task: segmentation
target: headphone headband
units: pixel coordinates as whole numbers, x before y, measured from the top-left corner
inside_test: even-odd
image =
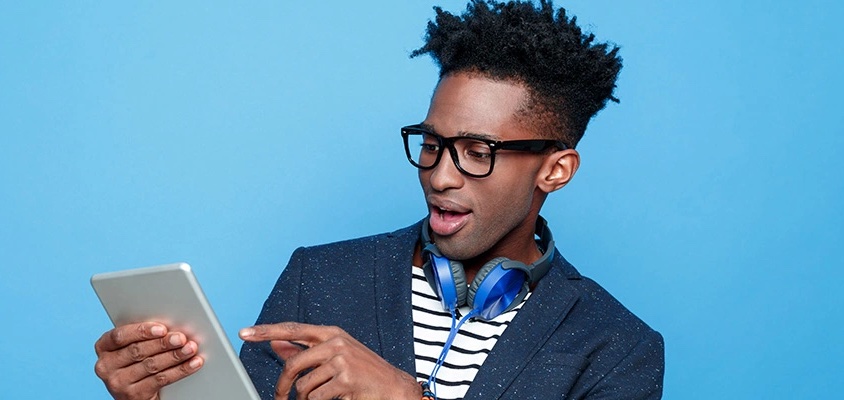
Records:
[[[529,271],[526,271],[529,277],[529,281],[532,285],[537,282],[547,273],[550,268],[555,250],[555,243],[551,232],[547,225],[547,221],[542,216],[537,216],[537,220],[535,230],[537,236],[539,236],[542,255],[539,259],[530,265]]]

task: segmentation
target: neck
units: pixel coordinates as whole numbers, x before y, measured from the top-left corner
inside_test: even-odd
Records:
[[[519,227],[508,235],[511,238],[505,238],[494,246],[478,256],[462,262],[466,276],[468,282],[472,282],[476,274],[486,263],[495,258],[502,257],[521,262],[528,265],[536,261],[542,256],[542,252],[537,247],[534,237],[534,233],[535,221],[528,230]]]

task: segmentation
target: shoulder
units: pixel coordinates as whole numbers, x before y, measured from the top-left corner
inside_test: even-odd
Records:
[[[599,284],[590,278],[583,276],[563,258],[555,261],[554,272],[548,274],[557,277],[551,279],[563,280],[562,286],[573,300],[571,307],[557,333],[564,333],[570,351],[580,351],[584,357],[590,360],[589,365],[585,373],[588,377],[587,381],[597,382],[607,377],[618,377],[620,372],[630,368],[634,365],[651,367],[646,371],[638,370],[636,374],[621,374],[627,376],[646,376],[654,381],[651,388],[657,391],[661,386],[661,379],[664,366],[664,342],[661,334],[648,325]]]
[[[544,351],[559,354],[568,354],[570,359],[579,360],[576,364],[580,372],[577,385],[573,390],[581,396],[626,393],[628,398],[658,398],[661,392],[664,367],[664,342],[662,336],[625,306],[597,282],[580,274],[570,263],[557,253],[552,268],[536,289],[537,296],[542,291],[543,295],[530,298],[545,301],[544,307],[561,306],[563,315],[550,341],[545,344]]]
[[[578,308],[579,314],[576,319],[589,322],[592,334],[603,339],[606,350],[617,353],[620,355],[628,353],[638,346],[650,347],[654,356],[662,357],[663,349],[663,339],[661,335],[594,280],[587,277],[583,277],[571,283],[577,290],[580,297]]]
[[[313,256],[326,255],[335,255],[339,253],[346,253],[370,249],[375,249],[380,247],[405,245],[409,242],[415,243],[418,239],[421,222],[417,222],[412,225],[390,232],[383,233],[351,239],[311,246],[299,247],[293,254]]]
[[[578,312],[574,317],[590,321],[590,325],[597,330],[605,330],[616,333],[625,332],[629,334],[623,337],[649,336],[656,332],[598,283],[590,278],[580,274],[578,270],[557,252],[554,262],[554,273],[563,276],[568,290],[573,291],[577,301],[573,308]]]
[[[332,270],[341,265],[345,271],[353,268],[372,264],[373,260],[388,258],[407,258],[409,263],[414,246],[418,240],[421,223],[417,222],[412,225],[390,232],[312,246],[301,247],[295,250],[291,257],[288,268],[297,266],[311,271]]]

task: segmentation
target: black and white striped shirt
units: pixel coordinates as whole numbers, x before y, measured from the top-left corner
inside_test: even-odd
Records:
[[[499,338],[524,303],[524,301],[512,310],[498,316],[490,321],[472,320],[465,322],[460,329],[436,377],[436,393],[439,400],[462,399],[481,366]],[[427,380],[434,368],[438,358],[448,337],[452,321],[450,313],[444,309],[440,301],[426,280],[421,268],[413,267],[412,296],[412,310],[416,375],[419,380]],[[464,306],[459,309],[458,319],[470,311],[469,307]]]

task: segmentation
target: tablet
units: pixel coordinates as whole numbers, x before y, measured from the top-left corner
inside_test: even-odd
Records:
[[[260,399],[251,381],[203,293],[189,265],[184,263],[179,263],[93,275],[91,283],[114,326],[147,321],[160,322],[168,326],[171,331],[179,331],[198,344],[198,354],[204,358],[204,366],[196,373],[161,389],[160,400],[206,399],[213,400]]]

